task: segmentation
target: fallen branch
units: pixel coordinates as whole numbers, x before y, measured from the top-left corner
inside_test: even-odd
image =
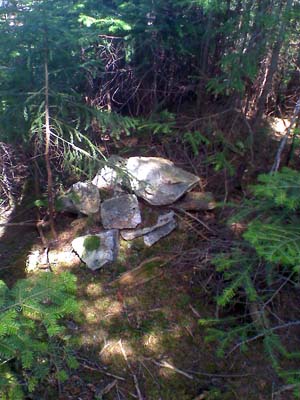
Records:
[[[105,387],[105,388],[100,391],[101,392],[97,394],[98,396],[98,397],[102,398],[102,396],[108,393],[116,386],[117,382],[116,378],[115,380],[110,383],[106,386]]]
[[[152,359],[150,360],[156,365],[165,368],[170,369],[182,375],[191,380],[195,379],[194,378],[193,376],[189,374],[184,371],[179,369],[166,361],[159,362]]]
[[[138,397],[139,400],[144,400],[143,396],[142,395],[140,390],[138,381],[136,376],[129,362],[124,348],[122,342],[122,340],[120,340],[119,343],[120,348],[127,365],[130,372],[131,372],[134,382]]]
[[[150,280],[155,278],[161,275],[161,271],[157,269],[164,266],[170,262],[178,256],[174,256],[167,259],[157,256],[145,260],[137,267],[131,270],[124,273],[114,281],[110,283],[110,286],[119,285],[132,285],[134,286],[146,283]],[[149,265],[154,264],[152,263],[157,263],[157,266],[153,267],[153,270],[156,269],[157,271],[152,271],[155,275],[149,277]]]
[[[280,389],[273,393],[273,395],[277,397],[279,395],[286,391],[290,391],[295,389],[299,386],[296,384],[288,384],[290,385],[286,385],[280,388]]]
[[[1,228],[2,227],[9,226],[36,226],[37,224],[38,223],[33,221],[29,220],[31,221],[26,221],[14,223],[0,223]]]
[[[87,364],[88,360],[87,360],[83,358],[78,357],[76,358],[85,362],[80,365],[84,368],[88,369],[88,370],[102,373],[107,376],[114,378],[121,381],[126,381],[126,379],[122,377],[108,372],[104,370],[97,365],[96,365],[93,367]]]
[[[216,374],[204,372],[191,370],[186,370],[189,372],[194,374],[195,375],[210,377],[217,378],[231,379],[234,378],[241,378],[246,377],[253,376],[253,374]]]
[[[193,215],[187,211],[181,208],[177,208],[177,210],[183,213],[192,219],[196,221],[204,227],[210,232],[214,234],[215,234],[215,231],[213,230],[206,224],[201,220]]]
[[[205,240],[209,240],[207,236],[206,236],[200,231],[193,226],[187,219],[182,216],[177,212],[175,212],[175,214],[183,223],[189,227],[198,235],[203,239]]]

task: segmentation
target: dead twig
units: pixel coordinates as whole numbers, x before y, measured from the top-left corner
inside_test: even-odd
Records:
[[[218,117],[229,112],[231,112],[235,110],[232,108],[230,108],[223,111],[216,113],[208,115],[198,118],[194,119],[189,123],[187,125],[188,128],[191,128],[195,126],[197,122],[208,119]]]
[[[273,300],[282,289],[290,280],[290,279],[294,274],[294,272],[292,272],[283,282],[279,287],[267,301],[263,304],[263,308],[265,308],[268,304],[272,302]]]
[[[192,219],[193,219],[203,226],[204,227],[210,232],[214,234],[215,234],[215,231],[213,230],[206,224],[201,220],[193,215],[187,211],[181,208],[178,208],[178,212],[179,211],[183,213]]]
[[[291,321],[287,323],[279,325],[277,325],[271,328],[267,329],[263,332],[256,335],[244,341],[242,341],[236,344],[230,351],[227,355],[227,357],[233,352],[243,345],[254,341],[269,334],[271,332],[278,330],[300,325],[300,320],[295,320],[297,321]]]
[[[120,340],[119,343],[120,348],[127,365],[130,372],[131,372],[135,386],[138,397],[139,400],[144,400],[144,399],[140,390],[138,380],[130,364],[128,359],[124,348],[122,342],[122,340]]]
[[[195,308],[190,304],[189,305],[190,310],[191,309],[193,313],[197,318],[201,318],[201,316]]]
[[[153,363],[158,366],[165,368],[170,369],[176,372],[181,375],[182,375],[191,380],[195,379],[194,378],[193,376],[189,374],[184,371],[179,369],[166,361],[159,362],[152,359],[150,359],[152,363]]]
[[[189,372],[196,375],[209,377],[216,378],[222,378],[226,379],[226,378],[230,379],[235,378],[241,378],[251,376],[253,376],[253,374],[216,374],[204,372],[191,370],[186,370]]]
[[[27,221],[12,223],[0,223],[0,226],[4,226],[2,227],[9,226],[36,226],[37,222],[34,222],[31,220]]]
[[[183,221],[184,224],[188,226],[198,235],[203,239],[206,240],[208,240],[207,236],[205,236],[202,232],[197,229],[189,222],[180,215],[179,213],[175,212],[176,216],[182,221]]]
[[[290,385],[286,385],[280,388],[280,389],[273,393],[273,395],[277,397],[279,395],[286,391],[290,391],[296,389],[298,385],[294,384],[288,384]]]
[[[200,395],[193,399],[194,400],[205,400],[209,394],[209,393],[210,392],[206,391],[204,392]]]
[[[110,392],[117,384],[117,380],[116,379],[110,383],[103,389],[98,393],[97,392],[98,397],[103,398],[100,396],[102,396]]]
[[[126,379],[125,378],[108,372],[104,370],[97,365],[94,366],[94,367],[87,364],[88,361],[83,358],[77,357],[78,360],[84,361],[85,362],[81,364],[83,368],[85,368],[89,370],[98,372],[102,373],[107,376],[112,377],[118,380],[122,381],[126,381]]]

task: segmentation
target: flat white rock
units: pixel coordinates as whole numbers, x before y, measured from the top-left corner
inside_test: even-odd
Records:
[[[92,270],[96,270],[100,268],[107,263],[112,262],[117,258],[119,245],[118,232],[117,230],[109,230],[95,235],[88,235],[82,236],[77,238],[72,241],[72,246],[74,250],[83,262]]]

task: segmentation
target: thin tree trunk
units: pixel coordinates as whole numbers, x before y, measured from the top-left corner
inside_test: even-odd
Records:
[[[255,118],[255,125],[259,124],[265,111],[265,107],[268,97],[272,91],[273,77],[278,68],[278,65],[280,53],[284,40],[284,36],[286,28],[285,16],[283,15],[291,9],[292,4],[292,0],[287,0],[285,8],[281,14],[281,19],[279,31],[277,37],[277,39],[274,44],[270,61],[268,68],[267,66],[267,71],[266,78],[264,82],[263,88],[257,102]]]
[[[265,110],[265,106],[267,102],[268,98],[272,91],[273,79],[275,72],[277,71],[280,52],[282,45],[282,40],[278,40],[275,44],[272,53],[270,61],[266,71],[266,76],[263,83],[263,87],[260,95],[257,102],[257,107],[256,105],[257,110],[255,116],[255,124],[259,124],[261,120]]]
[[[49,85],[48,62],[48,58],[46,53],[45,58],[45,117],[45,160],[47,172],[47,189],[48,201],[49,219],[51,232],[54,238],[57,239],[57,234],[55,229],[54,220],[54,209],[53,186],[53,182],[51,166],[50,161],[50,144],[51,134],[49,112]]]

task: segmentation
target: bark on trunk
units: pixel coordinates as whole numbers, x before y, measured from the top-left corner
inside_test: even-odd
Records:
[[[273,78],[278,68],[278,65],[280,53],[284,40],[285,31],[287,26],[286,21],[284,14],[286,14],[291,8],[292,4],[292,0],[288,0],[284,9],[281,3],[281,13],[279,13],[280,25],[278,33],[277,38],[274,44],[270,61],[267,71],[266,78],[264,82],[263,88],[259,97],[257,101],[256,111],[254,121],[255,125],[258,125],[261,121],[262,118],[265,111],[265,107],[268,97],[272,91]]]
[[[54,239],[57,239],[57,234],[55,229],[54,220],[54,209],[53,186],[53,182],[51,166],[50,159],[50,147],[51,131],[50,127],[49,106],[49,84],[48,63],[48,59],[46,54],[45,59],[45,159],[47,174],[47,190],[48,200],[49,220],[51,232]]]

